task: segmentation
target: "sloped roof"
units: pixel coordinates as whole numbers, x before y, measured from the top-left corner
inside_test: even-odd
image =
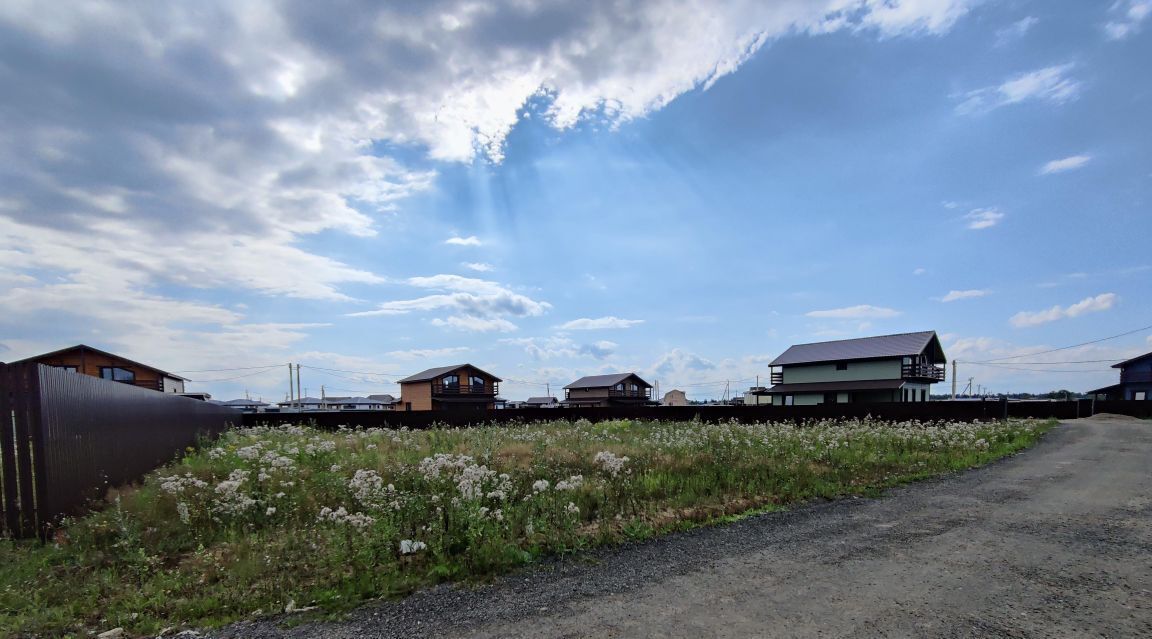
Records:
[[[1112,368],[1124,368],[1128,366],[1146,358],[1152,357],[1152,352],[1150,352],[1113,365],[1112,364]]]
[[[770,366],[850,360],[911,356],[918,355],[931,346],[938,363],[945,363],[946,359],[935,331],[918,332],[794,345],[770,363]]]
[[[558,400],[554,397],[530,397],[523,403],[532,404],[546,404],[557,403]]]
[[[372,394],[367,396],[369,400],[370,399],[375,400],[386,404],[391,403],[396,403],[398,400],[393,396],[389,394]]]
[[[70,351],[79,350],[86,350],[112,358],[121,360],[131,365],[136,366],[160,373],[161,375],[183,381],[192,381],[188,379],[152,366],[140,363],[120,355],[105,351],[83,344],[79,344],[74,346],[12,362],[12,364],[30,362],[39,360],[64,354]]]
[[[364,397],[345,397],[337,398],[331,397],[326,400],[333,404],[353,404],[358,405],[367,404],[371,405],[378,404],[384,404],[385,402],[381,400]]]
[[[633,376],[640,384],[651,389],[651,385],[634,373],[630,372],[628,373],[623,373],[587,376],[581,378],[564,387],[565,389],[592,388],[610,387]]]
[[[403,383],[429,381],[446,374],[466,367],[471,368],[478,372],[490,377],[496,382],[504,381],[499,378],[470,364],[459,364],[459,365],[431,368],[400,380],[396,383]]]
[[[247,399],[235,399],[227,401],[221,403],[226,406],[268,406],[269,404],[265,402]]]

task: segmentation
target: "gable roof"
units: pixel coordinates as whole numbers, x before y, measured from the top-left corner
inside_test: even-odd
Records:
[[[629,373],[622,373],[602,375],[585,376],[575,381],[564,387],[565,389],[592,388],[610,387],[633,376],[638,382],[646,387],[651,388],[651,384],[649,384],[637,375],[631,372]]]
[[[127,358],[123,356],[92,347],[84,344],[78,344],[74,346],[12,362],[12,364],[31,362],[64,354],[70,351],[81,350],[85,350],[112,358],[121,360],[130,365],[147,369],[159,373],[164,376],[185,381],[192,381],[188,379],[152,366],[143,364]]]
[[[542,396],[538,397],[530,397],[522,403],[531,404],[547,404],[558,403],[557,398],[553,397],[545,397]]]
[[[912,356],[921,354],[925,349],[932,347],[938,363],[945,363],[946,359],[935,331],[917,332],[795,345],[792,346],[770,363],[770,366],[850,360]]]
[[[237,406],[252,406],[250,407],[268,406],[269,404],[261,401],[246,399],[235,399],[222,402],[219,402],[223,405],[236,407]]]
[[[1112,365],[1112,368],[1124,368],[1130,365],[1142,360],[1146,358],[1152,357],[1152,351],[1135,357],[1125,361]]]
[[[462,364],[450,366],[432,368],[397,381],[399,384],[415,382],[429,381],[446,374],[464,368],[470,368],[491,378],[496,382],[504,381],[499,378],[470,364]]]

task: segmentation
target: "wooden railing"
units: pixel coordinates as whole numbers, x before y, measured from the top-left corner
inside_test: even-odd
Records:
[[[646,399],[651,399],[651,389],[647,388],[633,390],[629,389],[619,389],[609,388],[609,398],[623,398]]]
[[[441,383],[432,383],[432,392],[433,396],[440,395],[460,396],[495,397],[499,392],[499,383],[494,383],[482,386],[477,385],[443,384]]]
[[[940,381],[945,380],[945,369],[943,365],[925,364],[903,364],[901,371],[903,379],[928,379]]]

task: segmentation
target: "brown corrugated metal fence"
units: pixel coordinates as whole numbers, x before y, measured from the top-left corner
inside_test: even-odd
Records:
[[[135,480],[178,455],[200,437],[216,436],[232,423],[239,424],[240,414],[233,409],[37,364],[0,365],[0,414],[7,418],[2,435],[4,534],[21,538],[48,531],[62,516],[81,513],[92,500],[101,498],[110,486],[122,485]]]

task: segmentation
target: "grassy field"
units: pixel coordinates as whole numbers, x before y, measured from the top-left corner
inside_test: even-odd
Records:
[[[321,612],[339,612],[371,598],[402,595],[437,581],[482,579],[547,555],[656,534],[813,499],[872,493],[887,486],[982,464],[1032,445],[1049,424],[1021,420],[986,424],[894,422],[811,422],[804,425],[617,421],[596,423],[559,421],[456,430],[347,430],[324,432],[301,427],[237,429],[147,477],[141,484],[112,494],[101,511],[68,523],[52,544],[0,543],[0,633],[7,635],[82,636],[119,626],[134,634],[213,624],[314,606]]]

